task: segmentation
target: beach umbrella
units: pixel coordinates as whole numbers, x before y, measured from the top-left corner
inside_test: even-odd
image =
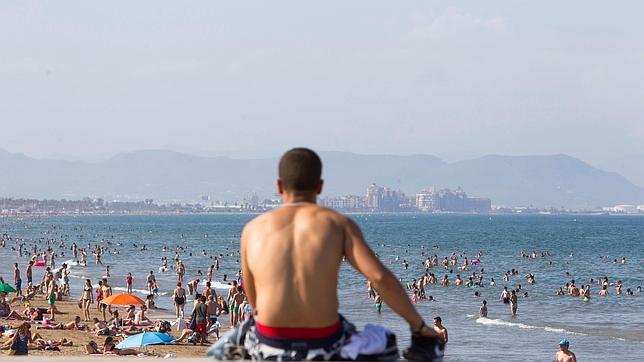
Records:
[[[125,293],[116,294],[104,299],[100,302],[107,305],[121,305],[119,306],[128,305],[145,305],[145,302],[141,299],[131,294]],[[121,327],[121,330],[123,327],[123,321]]]
[[[100,302],[107,305],[145,305],[145,302],[141,299],[131,294],[123,293],[116,294],[104,299]]]
[[[174,338],[168,334],[156,332],[144,332],[134,335],[130,336],[118,344],[117,343],[116,348],[122,349],[127,348],[139,348],[147,345],[162,344],[167,344],[173,342]]]
[[[10,285],[6,283],[0,283],[0,292],[10,293],[12,292],[16,292],[16,290]]]

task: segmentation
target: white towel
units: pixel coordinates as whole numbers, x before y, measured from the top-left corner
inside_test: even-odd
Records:
[[[390,332],[382,326],[367,324],[363,331],[357,333],[351,336],[349,343],[343,346],[341,350],[341,356],[344,358],[348,358],[355,360],[359,354],[377,354],[385,351],[387,344],[387,337]]]

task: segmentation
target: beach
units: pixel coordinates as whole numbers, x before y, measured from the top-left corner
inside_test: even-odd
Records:
[[[33,324],[31,328],[32,335],[37,332],[46,340],[55,340],[66,339],[73,342],[73,346],[60,346],[60,351],[50,351],[33,349],[29,351],[29,355],[45,357],[87,356],[85,347],[90,341],[94,341],[101,346],[106,336],[98,336],[87,331],[79,330],[59,330],[37,329],[39,324]],[[161,357],[171,354],[175,356],[188,357],[192,358],[197,357],[205,357],[205,352],[208,346],[197,345],[195,346],[185,341],[182,343],[177,343],[165,345],[152,345],[141,348],[141,351],[149,352]],[[65,314],[56,314],[56,322],[68,322],[74,319],[74,316],[82,316],[82,310],[78,308],[77,301],[66,300],[61,302],[57,302],[56,306],[60,312]],[[35,307],[48,307],[46,302],[40,295],[29,304]],[[100,314],[93,305],[90,309],[92,318],[95,317],[101,318]],[[4,321],[3,319],[2,324],[7,324],[13,326],[17,326],[23,322],[19,321]],[[150,319],[155,320],[158,313],[152,312],[149,316]],[[180,333],[174,330],[169,333],[175,337],[179,337]],[[2,356],[6,357],[7,351],[0,351]],[[7,338],[0,339],[0,343],[6,342]],[[125,309],[121,307],[122,308],[115,308],[122,312]],[[214,338],[210,339],[214,342]]]

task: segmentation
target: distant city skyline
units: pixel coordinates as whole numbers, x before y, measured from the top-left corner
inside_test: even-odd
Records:
[[[630,155],[644,155],[644,50],[644,24],[641,20],[644,3],[635,0],[608,4],[599,1],[539,2],[494,1],[478,2],[413,1],[394,4],[382,1],[304,3],[300,2],[223,2],[197,1],[190,7],[171,1],[110,2],[99,5],[59,0],[54,3],[11,2],[0,5],[0,35],[4,48],[0,63],[0,98],[1,148],[38,158],[86,160],[106,159],[118,153],[144,149],[171,149],[195,154],[252,158],[277,156],[289,147],[303,145],[319,150],[334,150],[370,154],[433,154],[451,162],[486,155],[568,154],[603,167]]]

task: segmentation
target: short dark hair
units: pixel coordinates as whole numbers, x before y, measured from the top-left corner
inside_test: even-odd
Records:
[[[321,179],[322,167],[322,162],[318,155],[313,151],[307,148],[293,148],[285,153],[281,158],[279,164],[279,179],[284,189],[290,191],[305,191],[309,192],[316,191]]]
[[[440,316],[438,316],[434,318],[434,320],[440,322],[438,323],[442,323],[442,320]]]

